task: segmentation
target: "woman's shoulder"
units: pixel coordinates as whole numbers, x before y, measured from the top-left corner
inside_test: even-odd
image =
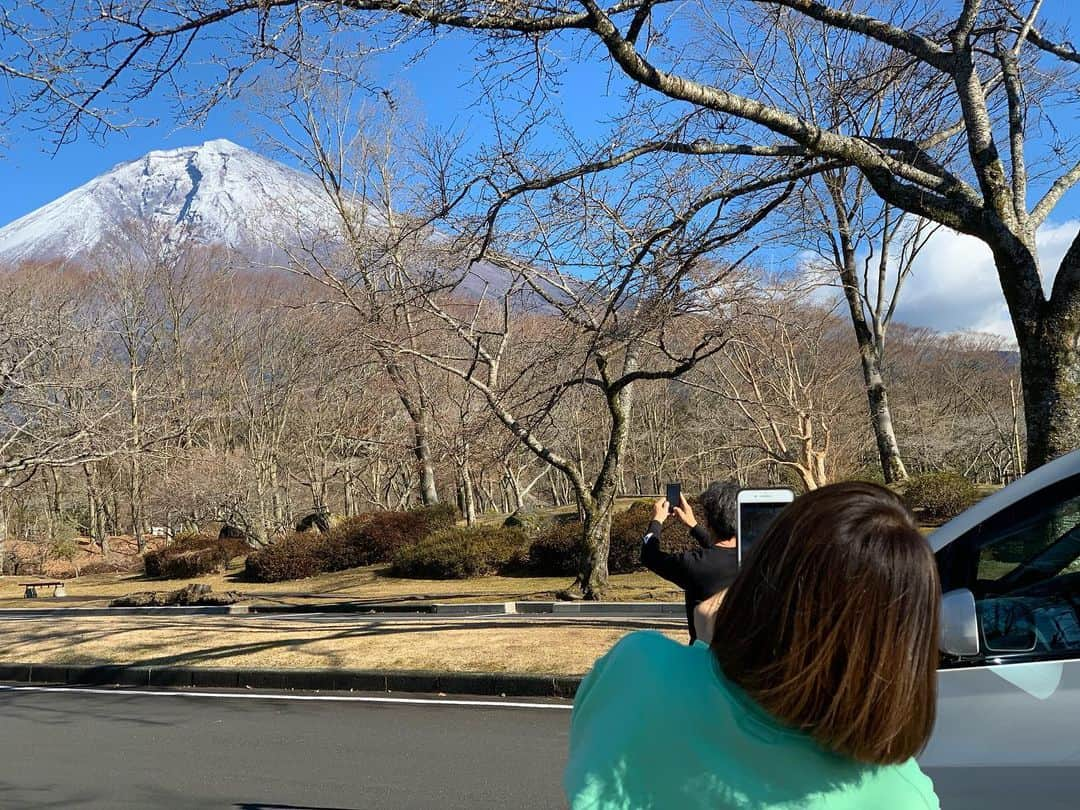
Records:
[[[647,661],[655,665],[675,666],[696,664],[711,653],[704,644],[687,645],[674,640],[656,630],[642,630],[630,633],[620,639],[608,654],[611,658],[623,662]]]
[[[645,630],[630,633],[620,639],[597,665],[595,669],[626,674],[633,673],[633,680],[638,684],[653,682],[682,684],[680,689],[670,690],[667,699],[677,701],[683,698],[700,699],[700,691],[708,684],[719,687],[711,650],[701,642],[690,645],[672,639],[657,631]]]
[[[901,764],[875,768],[868,784],[864,784],[860,799],[867,806],[880,800],[875,806],[889,807],[898,810],[940,810],[940,804],[935,792],[932,780],[924,773],[913,758]]]

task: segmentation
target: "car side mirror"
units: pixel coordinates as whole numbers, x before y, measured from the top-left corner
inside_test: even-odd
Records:
[[[940,650],[947,655],[962,657],[978,655],[980,651],[978,624],[974,595],[968,588],[953,590],[943,595],[941,607],[941,629]]]

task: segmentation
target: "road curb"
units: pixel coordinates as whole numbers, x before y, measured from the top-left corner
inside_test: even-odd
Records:
[[[573,698],[582,679],[577,676],[547,676],[527,674],[462,672],[353,670],[343,669],[268,669],[205,667],[160,667],[133,665],[16,664],[0,664],[0,682],[11,684],[39,684],[44,685],[269,689],[308,691],[340,691],[434,693],[485,696]]]

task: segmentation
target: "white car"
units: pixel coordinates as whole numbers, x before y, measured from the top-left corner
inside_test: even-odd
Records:
[[[968,510],[930,535],[942,578],[943,600],[938,715],[934,736],[919,761],[934,781],[945,810],[991,810],[995,808],[1043,810],[1080,808],[1080,451],[1074,451],[1017,481]]]

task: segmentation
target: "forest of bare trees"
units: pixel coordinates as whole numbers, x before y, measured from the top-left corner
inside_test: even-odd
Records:
[[[866,416],[859,355],[839,303],[812,285],[740,271],[754,293],[665,320],[686,330],[664,344],[691,352],[711,335],[723,335],[685,371],[633,379],[633,399],[613,408],[611,389],[627,372],[623,343],[603,355],[590,354],[589,337],[560,311],[460,300],[445,292],[411,304],[413,333],[407,341],[375,340],[358,312],[326,298],[321,284],[285,271],[234,266],[224,253],[180,246],[147,260],[134,239],[101,255],[101,266],[80,269],[20,268],[3,281],[4,469],[7,484],[0,501],[7,537],[40,542],[42,554],[59,553],[65,538],[85,533],[106,557],[110,535],[132,535],[141,543],[158,526],[178,532],[228,522],[261,545],[312,512],[352,513],[423,503],[428,480],[440,499],[458,504],[465,516],[576,504],[598,492],[597,479],[610,475],[611,495],[660,492],[665,481],[680,480],[690,490],[731,474],[746,482],[812,488],[845,476],[883,478],[872,425]],[[895,429],[910,472],[950,469],[987,484],[1015,478],[1023,459],[1016,356],[994,338],[936,334],[895,325],[888,358]],[[416,414],[401,400],[401,377],[422,397],[427,456],[417,456]],[[467,368],[497,361],[475,385]],[[633,340],[661,340],[635,328]]]

